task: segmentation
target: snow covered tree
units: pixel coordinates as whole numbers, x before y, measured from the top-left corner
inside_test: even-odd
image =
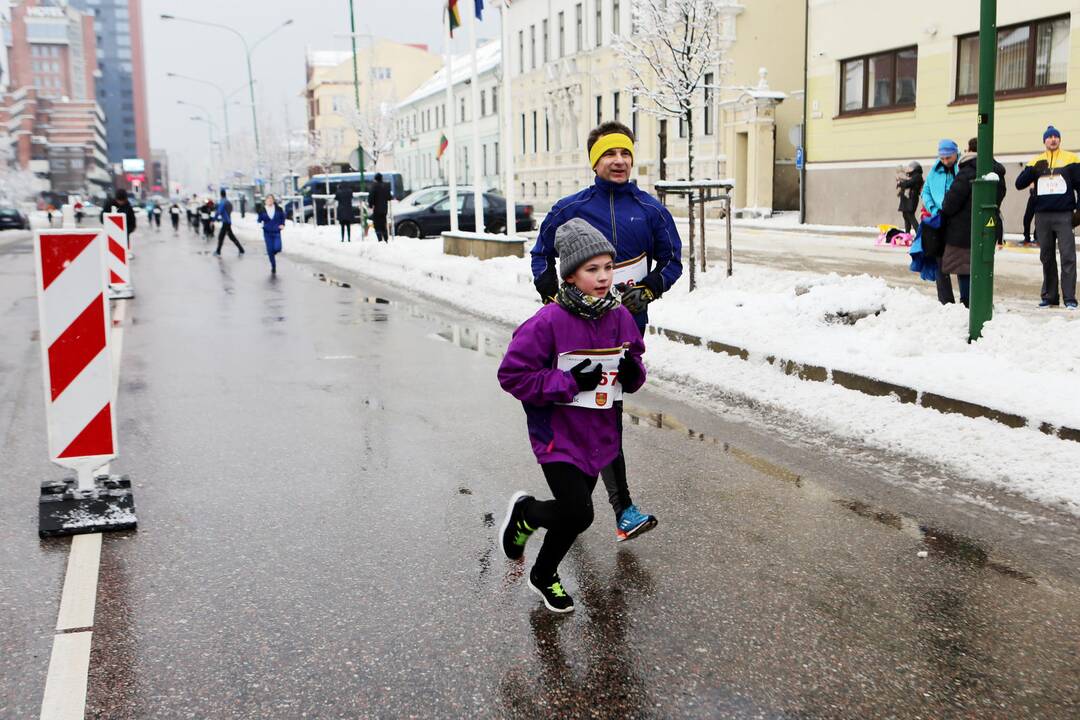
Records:
[[[365,109],[358,110],[351,105],[341,114],[347,124],[357,135],[359,143],[372,165],[368,170],[378,169],[379,158],[392,153],[393,147],[398,138],[396,118],[396,104],[391,97],[384,101],[368,103]]]
[[[48,183],[38,177],[30,170],[20,168],[15,158],[15,154],[10,135],[5,133],[0,135],[0,204],[12,206],[17,206],[24,202],[31,200],[36,194],[48,188]]]
[[[615,47],[632,78],[626,89],[630,94],[646,102],[637,108],[661,117],[674,119],[685,125],[687,144],[687,181],[694,181],[694,110],[704,107],[703,83],[706,73],[713,72],[720,78],[723,65],[722,18],[726,11],[735,7],[733,0],[632,0],[631,8],[633,31],[617,39]],[[689,203],[689,238],[691,282],[693,288],[694,246],[694,209],[692,199]]]

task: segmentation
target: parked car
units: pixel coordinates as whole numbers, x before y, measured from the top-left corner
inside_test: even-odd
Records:
[[[394,217],[394,234],[409,237],[420,237],[435,236],[450,229],[450,200],[448,195],[428,204],[409,211],[397,211]],[[483,218],[486,232],[499,233],[504,232],[506,220],[506,210],[505,199],[493,193],[486,193],[482,195],[484,203]],[[474,195],[470,192],[457,195],[459,229],[465,231],[475,231]],[[537,227],[532,205],[515,204],[516,232],[532,231]]]
[[[347,187],[355,193],[360,191],[360,173],[355,172],[313,175],[299,190],[302,200],[304,222],[308,222],[314,214],[319,225],[327,224],[327,199],[312,197],[316,195],[326,195],[333,196],[343,186]],[[390,184],[392,198],[399,199],[405,196],[402,177],[400,173],[387,172],[382,173],[384,181]],[[284,208],[287,218],[293,218],[294,201],[287,201]],[[365,172],[364,177],[365,187],[374,181],[375,172]]]
[[[0,230],[8,230],[12,229],[23,230],[30,230],[30,222],[27,216],[17,209],[8,207],[4,207],[0,209]]]
[[[434,202],[449,195],[449,185],[438,185],[428,187],[412,192],[398,201],[394,201],[391,206],[394,214],[405,212],[428,206]],[[473,194],[473,186],[458,186],[456,190],[457,194]]]

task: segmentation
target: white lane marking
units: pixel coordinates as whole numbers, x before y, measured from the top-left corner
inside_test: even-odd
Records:
[[[102,537],[99,533],[72,536],[71,545],[56,630],[64,630],[93,627],[94,616]]]
[[[55,636],[46,682],[40,720],[83,720],[85,713],[89,664],[92,636],[92,631],[61,634]]]
[[[82,720],[85,714],[92,635],[92,631],[55,634],[45,687],[40,718],[44,720]],[[93,627],[103,534],[93,533],[73,536],[61,598],[56,629],[60,631],[69,629]],[[113,405],[118,393],[120,359],[122,350],[123,324],[126,314],[126,302],[113,303],[111,349],[113,364]],[[97,472],[108,474],[111,465],[107,464]]]

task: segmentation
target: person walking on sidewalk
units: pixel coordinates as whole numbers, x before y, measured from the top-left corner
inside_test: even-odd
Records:
[[[375,173],[374,181],[369,188],[368,203],[372,210],[372,223],[377,237],[377,241],[388,242],[387,220],[391,193],[390,185],[384,181],[381,173]]]
[[[169,213],[173,231],[174,229],[174,234],[178,233],[182,211],[178,203],[174,201],[169,208]]]
[[[271,274],[276,276],[276,254],[282,251],[281,232],[285,225],[285,214],[282,208],[277,206],[275,197],[271,194],[266,197],[263,208],[258,215],[258,221],[262,226],[264,240],[271,267]]]
[[[126,216],[127,234],[129,250],[132,245],[132,238],[136,228],[136,215],[133,207],[130,202],[128,194],[124,188],[116,189],[115,196],[106,200],[101,216],[102,223],[104,221],[104,213],[122,213]]]
[[[943,139],[938,143],[938,158],[926,179],[920,196],[924,209],[929,216],[940,215],[944,198],[955,179],[956,167],[959,157],[959,148],[953,140]],[[940,303],[945,304],[955,302],[949,275],[941,271],[936,272],[937,297]],[[943,245],[938,253],[930,253],[935,259],[939,259],[944,249]]]
[[[632,314],[642,336],[648,321],[647,307],[675,284],[682,272],[681,242],[671,214],[660,202],[630,182],[634,159],[634,133],[619,122],[605,122],[592,130],[587,139],[590,165],[595,174],[593,185],[556,202],[543,221],[537,240],[531,252],[534,284],[543,302],[553,302],[560,286],[555,266],[558,255],[555,239],[559,227],[573,218],[582,218],[609,240],[615,249],[616,274],[614,282],[623,304]],[[657,520],[654,516],[641,512],[633,502],[628,489],[625,458],[621,451],[601,474],[615,515],[617,541],[627,540],[656,526]]]
[[[898,209],[904,219],[905,233],[911,233],[918,225],[916,214],[919,203],[919,199],[924,183],[922,166],[917,161],[912,161],[906,167],[902,176],[897,178],[897,186],[899,201]]]
[[[351,224],[355,222],[355,212],[353,204],[353,193],[351,187],[346,183],[342,183],[335,192],[337,219],[340,226],[341,236],[341,242],[351,242]]]
[[[1043,271],[1040,308],[1058,306],[1062,295],[1067,309],[1077,309],[1076,284],[1076,253],[1072,219],[1078,205],[1077,196],[1080,191],[1080,157],[1061,148],[1061,134],[1054,126],[1050,124],[1043,135],[1045,151],[1031,160],[1018,176],[1015,183],[1017,189],[1022,190],[1034,184],[1035,195],[1035,228]],[[1060,287],[1055,249],[1060,253],[1061,261]]]
[[[959,159],[955,178],[943,199],[941,212],[943,219],[945,249],[941,262],[939,278],[944,277],[948,289],[949,303],[954,302],[950,275],[957,275],[960,299],[965,307],[969,307],[970,281],[972,191],[976,177],[977,139],[971,139],[968,145],[968,151]],[[996,203],[999,208],[1006,193],[1005,176],[1006,170],[1002,164],[994,159],[993,170],[998,176]],[[1003,236],[1003,225],[999,215],[996,219],[996,234],[999,241]]]
[[[220,200],[217,205],[216,210],[216,217],[221,221],[221,228],[218,235],[218,244],[214,255],[220,255],[224,240],[227,236],[237,247],[240,255],[244,254],[244,249],[237,239],[232,229],[231,216],[233,209],[231,202],[228,200],[226,190],[222,189],[220,192]]]
[[[641,359],[645,347],[635,320],[613,292],[615,249],[600,232],[582,218],[574,218],[558,226],[555,241],[559,257],[558,272],[563,281],[557,289],[554,302],[545,305],[515,331],[497,374],[502,388],[523,403],[532,449],[555,499],[540,501],[521,490],[513,495],[499,535],[504,554],[511,560],[522,559],[529,536],[540,527],[548,530],[529,576],[529,587],[543,598],[545,606],[553,612],[571,612],[575,607],[558,574],[558,566],[580,533],[591,525],[594,513],[591,498],[599,471],[612,462],[621,451],[620,408],[596,395],[591,405],[572,406],[579,394],[591,393],[609,379],[603,367],[586,358],[568,370],[557,368],[559,354],[609,348],[624,348],[615,376],[625,392],[634,392],[644,384],[646,372]]]
[[[246,218],[246,212],[247,198],[246,193],[241,193],[239,199],[240,210],[242,219]]]

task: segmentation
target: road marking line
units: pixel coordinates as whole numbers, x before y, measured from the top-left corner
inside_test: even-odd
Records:
[[[102,539],[100,532],[73,536],[69,556],[56,630],[69,630],[73,628],[88,628],[93,626]]]
[[[83,720],[85,713],[92,632],[86,632],[59,634],[55,636],[49,665],[40,719],[45,720]]]
[[[93,626],[103,537],[100,532],[72,536],[67,567],[61,595],[60,606],[42,704],[40,720],[83,720],[85,713]],[[126,303],[120,302],[113,306],[111,348],[114,372],[113,377],[113,403],[118,395],[120,361],[123,338],[123,325],[126,314]],[[111,464],[107,464],[97,472],[108,474]],[[78,633],[72,631],[86,628]]]

